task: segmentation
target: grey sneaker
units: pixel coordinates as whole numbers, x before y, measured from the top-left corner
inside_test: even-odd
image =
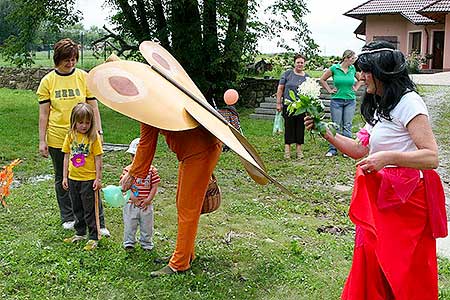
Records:
[[[62,225],[62,227],[66,230],[73,230],[74,228],[75,221],[66,221],[68,222],[64,222]]]

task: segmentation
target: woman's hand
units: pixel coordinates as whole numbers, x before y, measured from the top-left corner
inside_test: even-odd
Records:
[[[376,172],[380,170],[384,167],[390,163],[388,161],[389,157],[389,153],[385,151],[382,151],[372,154],[358,162],[356,165],[360,167],[365,174],[370,174],[368,173]]]
[[[46,158],[48,158],[49,153],[48,150],[48,146],[46,142],[45,141],[41,141],[39,144],[39,151],[40,155]]]
[[[314,124],[314,120],[311,116],[307,115],[304,118],[304,123],[305,127],[307,130],[311,130],[315,128]],[[331,131],[327,128],[325,133],[320,135],[325,139],[328,140],[329,138],[335,136],[330,132]]]
[[[327,91],[331,94],[333,94],[337,93],[337,89],[335,88],[329,88],[331,89]]]
[[[314,122],[313,118],[312,118],[308,115],[307,114],[304,118],[304,122],[305,128],[308,130],[310,130],[314,129]]]
[[[134,182],[135,178],[128,173],[121,178],[121,179],[119,183],[123,192],[129,190]]]
[[[282,110],[282,105],[281,100],[279,103],[278,99],[276,105],[276,110],[279,112],[283,111]]]

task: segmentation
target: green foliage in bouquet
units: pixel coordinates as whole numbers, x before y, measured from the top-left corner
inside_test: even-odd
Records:
[[[297,94],[291,90],[289,93],[291,100],[285,98],[285,102],[288,106],[288,114],[296,116],[305,113],[313,119],[314,123],[314,127],[311,131],[312,134],[319,134],[324,135],[328,129],[334,136],[336,133],[336,124],[332,122],[327,122],[323,121],[325,114],[324,106],[319,98],[320,94],[320,87],[316,80],[312,78],[307,78],[306,81],[301,84],[298,89]]]

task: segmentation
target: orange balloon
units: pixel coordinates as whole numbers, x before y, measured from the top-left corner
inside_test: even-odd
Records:
[[[224,102],[228,105],[233,105],[238,101],[239,95],[237,91],[233,89],[228,89],[224,94]]]

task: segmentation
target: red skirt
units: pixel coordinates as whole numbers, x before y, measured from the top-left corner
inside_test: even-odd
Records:
[[[356,226],[355,243],[352,267],[344,288],[341,298],[347,300],[438,300],[438,286],[436,244],[430,225],[427,201],[423,180],[418,179],[414,186],[413,191],[408,193],[407,198],[397,197],[398,193],[391,187],[384,190],[382,204],[380,200],[380,189],[383,177],[382,172],[365,175],[358,168],[355,183],[349,215],[352,221]]]

